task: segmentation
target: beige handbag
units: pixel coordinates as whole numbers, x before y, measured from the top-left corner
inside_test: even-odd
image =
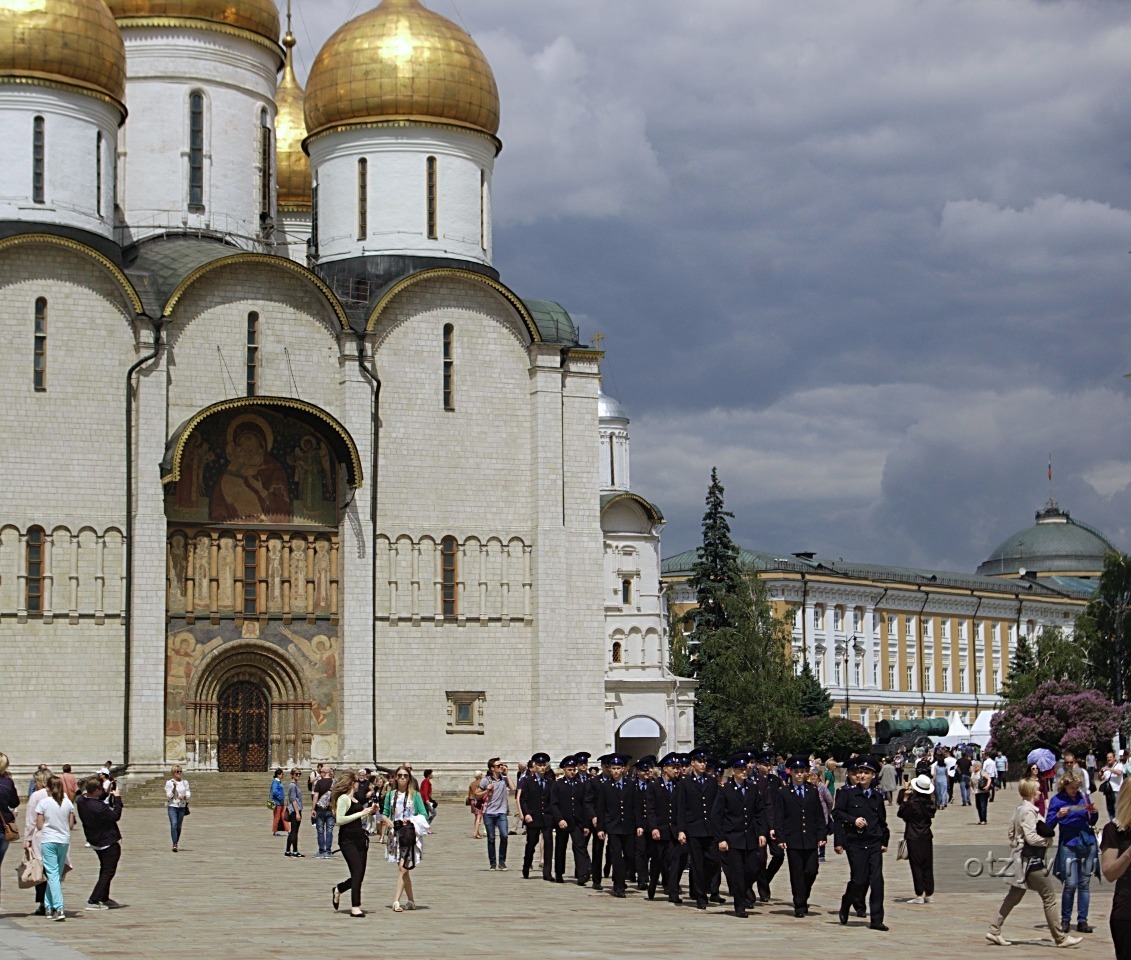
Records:
[[[46,881],[46,877],[42,860],[34,856],[31,850],[25,850],[25,859],[17,865],[18,886],[22,889],[32,888]]]
[[[906,839],[900,839],[898,844],[896,857],[897,861],[908,860],[907,842]]]

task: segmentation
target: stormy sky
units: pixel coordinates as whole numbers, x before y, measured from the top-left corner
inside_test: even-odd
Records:
[[[710,468],[718,465],[737,541],[748,548],[971,571],[1002,538],[1028,524],[1048,497],[1047,460],[1052,451],[1057,501],[1126,550],[1131,540],[1131,286],[1131,5],[1119,0],[805,0],[426,0],[427,6],[468,28],[486,54],[501,88],[503,149],[494,178],[496,266],[517,293],[563,302],[587,339],[604,333],[606,387],[632,415],[633,486],[666,514],[665,556],[696,545]],[[303,77],[325,37],[376,0],[295,0],[298,64]]]

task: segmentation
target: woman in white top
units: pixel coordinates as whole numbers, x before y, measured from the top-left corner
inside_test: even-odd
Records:
[[[189,811],[188,801],[191,797],[191,792],[188,781],[183,778],[183,769],[179,766],[174,766],[171,771],[171,778],[165,783],[165,791],[167,799],[167,809],[170,825],[172,845],[172,852],[178,852],[178,846],[184,818]]]
[[[62,780],[52,774],[47,781],[46,795],[36,802],[36,827],[39,837],[42,860],[47,880],[45,907],[47,915],[57,921],[65,920],[62,886],[62,877],[66,868],[72,829],[77,822],[73,804],[66,795]],[[29,848],[33,845],[29,839],[25,845]]]
[[[40,800],[48,795],[47,784],[52,772],[48,769],[44,768],[36,771],[33,777],[34,790],[29,797],[25,811],[24,834],[24,846],[30,853],[31,857],[42,861],[42,854],[40,838],[41,831],[37,828],[36,808]],[[45,882],[35,885],[35,899],[37,904],[36,915],[43,916],[47,913],[44,903],[48,884]]]

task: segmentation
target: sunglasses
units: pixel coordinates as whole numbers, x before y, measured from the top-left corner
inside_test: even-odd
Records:
[[[409,779],[409,775],[401,773],[396,775],[396,779]]]

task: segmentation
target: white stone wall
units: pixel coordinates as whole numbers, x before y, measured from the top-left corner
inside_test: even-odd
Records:
[[[281,211],[277,215],[277,224],[274,239],[275,246],[273,252],[303,265],[307,265],[308,242],[311,236],[311,212]]]
[[[0,117],[5,135],[0,139],[0,219],[54,224],[82,229],[104,237],[113,236],[115,161],[120,114],[117,108],[97,98],[68,90],[0,82]],[[33,127],[36,116],[44,119],[44,204],[33,202]],[[101,193],[98,180],[99,146],[101,150]]]
[[[122,30],[127,56],[127,104],[129,115],[120,140],[119,202],[129,229],[123,230],[123,243],[169,229],[211,229],[229,234],[250,246],[260,235],[260,113],[265,109],[272,142],[269,154],[273,161],[276,77],[282,56],[248,39],[207,31],[178,28],[130,27]],[[198,89],[205,95],[204,210],[199,212],[189,209],[189,96]],[[271,175],[271,213],[275,207],[275,177]]]
[[[375,253],[458,258],[490,264],[492,253],[491,205],[490,190],[495,151],[492,140],[469,132],[424,126],[349,130],[317,137],[308,143],[314,182],[317,186],[318,256],[322,263]],[[427,231],[427,157],[437,159],[437,237],[430,240]],[[367,220],[365,237],[359,235],[359,191],[358,160],[367,159]]]
[[[223,265],[205,275],[186,291],[174,310],[166,334],[169,353],[169,403],[170,431],[210,403],[247,395],[247,325],[249,311],[259,313],[258,395],[296,397],[321,407],[336,417],[341,415],[340,324],[319,290],[301,277],[282,268],[256,263]]]
[[[630,453],[629,434],[626,426],[601,423],[598,457],[601,491],[627,491],[631,489],[630,474]]]

